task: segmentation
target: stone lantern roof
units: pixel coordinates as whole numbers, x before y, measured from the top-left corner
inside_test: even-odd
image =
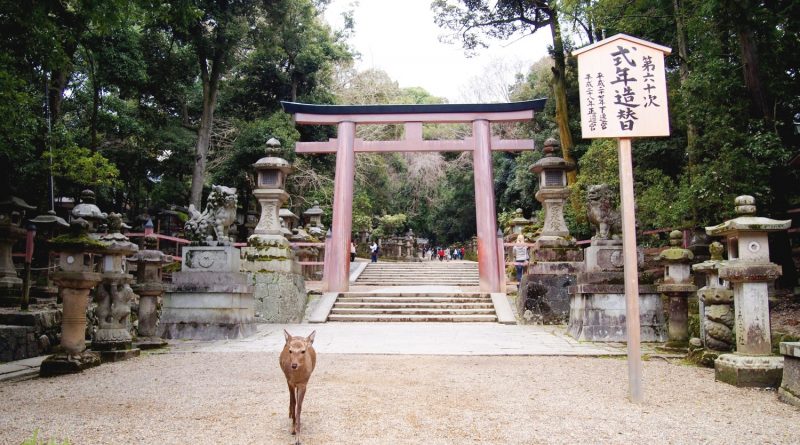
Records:
[[[530,172],[539,173],[544,170],[553,170],[570,171],[575,169],[575,163],[567,161],[560,157],[554,154],[561,144],[554,138],[550,138],[545,141],[543,152],[545,156],[530,167]]]
[[[314,201],[313,206],[304,212],[303,213],[304,216],[316,216],[321,215],[325,212],[319,207],[319,203],[318,201]]]
[[[39,215],[35,218],[28,220],[35,224],[46,225],[44,226],[54,224],[64,227],[69,227],[70,225],[62,218],[58,216],[54,210],[49,210],[45,214]]]
[[[711,255],[710,259],[700,263],[692,265],[692,269],[700,273],[716,273],[724,260],[722,254],[724,250],[724,246],[719,242],[715,241],[709,245],[709,251]]]
[[[105,221],[107,217],[106,213],[101,211],[95,204],[95,194],[93,191],[86,189],[81,194],[81,203],[74,207],[72,211],[72,216],[76,218],[82,218],[93,223],[96,221]]]
[[[100,241],[106,244],[107,246],[104,253],[112,255],[118,255],[127,256],[133,254],[139,250],[137,245],[129,241],[127,237],[121,233],[121,229],[124,224],[121,215],[117,213],[111,213],[108,217],[110,222],[109,233],[100,237]]]
[[[667,263],[689,263],[694,259],[694,255],[690,250],[682,248],[681,245],[683,235],[681,231],[677,230],[670,231],[670,247],[664,250],[657,256],[657,260]]]
[[[296,221],[300,218],[290,210],[285,208],[281,208],[280,210],[279,208],[279,217],[284,219],[284,220],[288,218]]]
[[[706,227],[707,234],[711,236],[725,236],[732,235],[739,232],[768,232],[784,230],[788,229],[791,225],[791,220],[776,220],[764,217],[759,217],[755,216],[756,209],[755,200],[752,196],[747,195],[743,195],[735,198],[736,214],[742,215],[715,226]]]
[[[522,226],[526,225],[530,223],[530,220],[524,218],[522,209],[518,208],[515,212],[515,218],[514,218],[509,222],[513,226]]]
[[[252,165],[258,170],[271,169],[278,169],[286,173],[291,172],[292,168],[291,164],[286,160],[282,158],[278,157],[270,156],[265,157],[261,158]]]

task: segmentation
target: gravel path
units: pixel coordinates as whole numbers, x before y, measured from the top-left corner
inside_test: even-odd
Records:
[[[637,406],[627,402],[627,371],[625,359],[554,357],[469,357],[344,355],[320,354],[304,406],[302,444],[435,444],[718,443],[800,443],[800,410],[779,402],[774,391],[740,389],[714,381],[713,371],[655,360],[644,363],[645,404]],[[74,444],[290,444],[287,389],[274,352],[175,352],[167,354],[149,354],[126,362],[107,364],[78,375],[0,384],[0,444],[17,444],[40,428],[40,437],[67,438]]]

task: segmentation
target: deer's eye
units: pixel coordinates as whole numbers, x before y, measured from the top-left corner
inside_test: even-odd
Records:
[[[303,354],[305,354],[306,351],[304,350],[300,352]]]

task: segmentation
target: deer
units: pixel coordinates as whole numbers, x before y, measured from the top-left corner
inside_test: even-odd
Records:
[[[300,419],[303,401],[306,391],[306,386],[315,367],[316,359],[316,353],[312,345],[315,337],[315,330],[307,337],[293,336],[284,330],[286,342],[279,359],[280,366],[285,375],[289,390],[290,401],[289,406],[289,416],[292,420],[292,435],[300,434],[301,424]]]

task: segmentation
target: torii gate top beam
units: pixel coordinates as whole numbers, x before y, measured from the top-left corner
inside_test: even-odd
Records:
[[[354,139],[354,152],[472,151],[476,143],[471,137],[461,140],[423,140],[422,131],[422,123],[469,123],[477,121],[503,122],[527,121],[532,119],[535,112],[543,110],[546,99],[538,99],[529,101],[492,104],[426,104],[396,105],[317,105],[288,102],[280,102],[287,113],[294,114],[296,123],[303,124],[331,125],[346,122],[365,125],[376,124],[404,124],[405,130],[404,139],[397,141],[365,141],[361,139]],[[322,142],[297,142],[296,153],[336,153],[338,148],[337,138]],[[498,151],[516,151],[533,149],[533,140],[503,140],[492,137],[491,150]]]
[[[492,104],[413,104],[391,105],[316,105],[281,101],[282,108],[288,113],[294,114],[296,123],[301,124],[331,125],[343,122],[352,122],[358,124],[400,124],[410,122],[437,123],[467,123],[479,120],[486,120],[492,122],[509,122],[531,120],[534,114],[543,110],[546,99],[538,99],[529,101]]]

